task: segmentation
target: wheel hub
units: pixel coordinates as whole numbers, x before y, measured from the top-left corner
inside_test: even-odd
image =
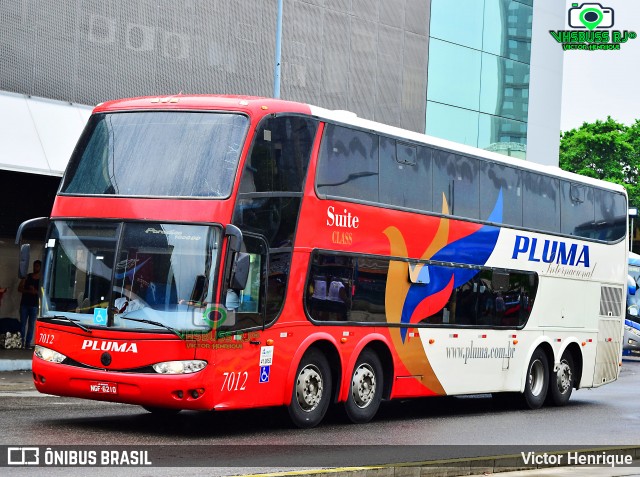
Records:
[[[354,402],[360,408],[365,408],[372,403],[376,392],[376,378],[372,368],[369,364],[365,363],[359,366],[354,372],[352,380],[352,387],[351,389]]]
[[[571,385],[572,379],[572,374],[571,369],[567,362],[563,360],[560,364],[557,373],[557,382],[558,390],[563,394],[568,391]]]
[[[317,407],[321,400],[323,392],[323,381],[319,369],[313,365],[308,365],[299,372],[296,387],[296,394],[297,400],[302,410],[306,412],[311,412]]]
[[[544,386],[544,366],[540,360],[537,359],[531,363],[528,375],[529,388],[531,391],[532,395],[536,396],[540,395]]]

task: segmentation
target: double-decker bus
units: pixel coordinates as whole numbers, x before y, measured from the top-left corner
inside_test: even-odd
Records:
[[[295,425],[308,428],[320,423],[330,404],[343,405],[349,420],[365,423],[374,417],[383,399],[488,393],[521,401],[526,408],[566,404],[574,388],[594,388],[617,379],[621,358],[627,272],[627,199],[622,187],[365,120],[350,113],[273,99],[227,96],[173,96],[112,101],[96,107],[71,157],[50,216],[25,222],[18,232],[47,221],[40,314],[37,323],[33,370],[35,387],[42,393],[140,405],[154,413],[286,406]],[[28,263],[26,243],[21,263]]]

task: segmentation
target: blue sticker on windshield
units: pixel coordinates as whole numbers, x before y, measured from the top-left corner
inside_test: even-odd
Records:
[[[105,308],[94,308],[94,315],[93,320],[94,324],[101,325],[105,325],[106,327],[107,321],[107,309]]]

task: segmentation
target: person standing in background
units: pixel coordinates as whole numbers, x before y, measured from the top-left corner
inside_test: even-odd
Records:
[[[38,310],[38,304],[40,280],[41,260],[36,260],[33,264],[33,273],[29,273],[26,278],[22,279],[19,285],[18,290],[22,295],[20,306],[20,318],[21,336],[23,341],[22,348],[31,347],[31,342],[33,338],[36,317]]]

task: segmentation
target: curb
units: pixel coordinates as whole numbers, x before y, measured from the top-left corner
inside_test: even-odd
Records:
[[[503,472],[525,471],[550,468],[573,467],[577,465],[587,467],[602,467],[615,468],[621,470],[640,467],[640,447],[636,446],[613,447],[560,451],[556,450],[545,452],[550,456],[565,456],[569,453],[574,453],[582,457],[586,460],[588,456],[630,456],[631,464],[615,466],[610,464],[576,464],[572,463],[529,465],[524,463],[522,455],[518,454],[472,458],[462,458],[417,462],[388,464],[382,465],[358,467],[351,467],[256,474],[248,474],[241,477],[455,477],[459,476],[484,475]]]
[[[31,371],[31,359],[2,359],[0,362],[0,372],[5,371]]]
[[[0,372],[13,371],[23,371],[32,369],[32,363],[31,359],[7,359],[3,360],[0,360]]]

